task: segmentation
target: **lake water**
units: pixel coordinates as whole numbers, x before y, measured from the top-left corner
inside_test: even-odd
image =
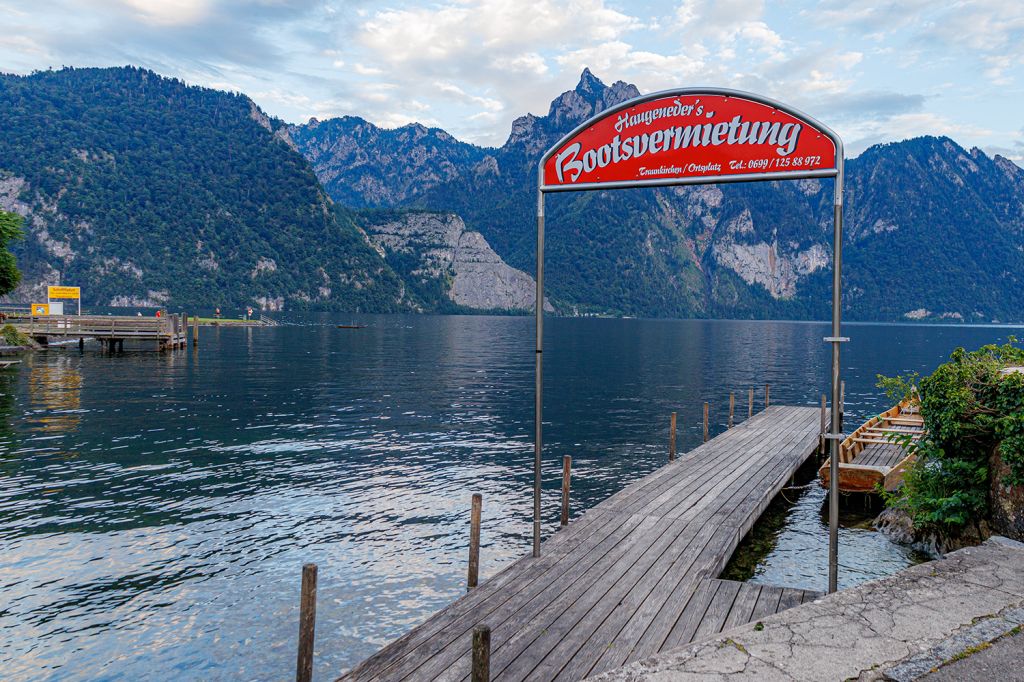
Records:
[[[304,561],[319,564],[316,677],[329,680],[464,592],[470,495],[483,493],[482,577],[529,551],[532,471],[533,322],[531,318],[452,316],[346,316],[342,319],[306,318],[296,325],[256,329],[203,328],[199,352],[101,354],[95,349],[50,350],[25,357],[21,368],[0,372],[0,674],[4,680],[283,679],[293,675],[300,571]],[[713,433],[724,429],[729,390],[737,392],[738,414],[746,415],[746,387],[771,384],[772,403],[817,405],[828,378],[827,325],[814,323],[552,319],[546,327],[546,426],[545,535],[557,528],[560,456],[574,456],[574,514],[665,463],[669,412],[679,411],[682,451],[700,441],[702,402],[712,402]],[[1003,341],[1014,328],[847,324],[844,364],[848,419],[855,422],[885,407],[874,374],[932,370],[956,347]],[[755,580],[824,590],[827,538],[819,512],[821,491],[802,493]],[[915,558],[867,528],[845,528],[841,539],[843,584],[897,571]],[[364,330],[337,330],[333,322],[367,324]]]

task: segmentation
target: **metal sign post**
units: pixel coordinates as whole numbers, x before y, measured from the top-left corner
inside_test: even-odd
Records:
[[[825,339],[832,344],[831,390],[832,394],[830,508],[829,591],[835,591],[838,560],[838,523],[837,472],[839,439],[840,343],[846,340],[840,337],[843,145],[836,132],[791,107],[759,95],[721,88],[687,88],[654,93],[621,103],[590,118],[546,151],[538,165],[536,294],[534,491],[533,518],[533,557],[540,557],[543,432],[543,341],[545,193],[552,192],[834,177],[834,251],[832,336]]]

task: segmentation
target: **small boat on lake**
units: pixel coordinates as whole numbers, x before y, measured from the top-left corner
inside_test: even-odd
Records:
[[[887,491],[895,490],[902,482],[906,469],[916,458],[913,447],[925,432],[924,423],[918,400],[905,400],[898,405],[867,421],[841,442],[839,449],[839,474],[838,487],[841,492],[875,493],[879,487]],[[819,477],[823,487],[829,487],[830,457],[819,470]]]

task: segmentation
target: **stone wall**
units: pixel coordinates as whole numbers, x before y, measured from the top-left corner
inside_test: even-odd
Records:
[[[1004,478],[1009,472],[1009,466],[1003,461],[998,447],[990,459],[990,524],[993,532],[1020,541],[1024,541],[1024,486],[1012,486],[1004,483]]]

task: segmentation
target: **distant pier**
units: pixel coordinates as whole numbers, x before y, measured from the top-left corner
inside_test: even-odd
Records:
[[[187,347],[188,321],[185,314],[170,314],[160,317],[86,315],[23,316],[11,317],[8,321],[19,330],[44,346],[55,340],[70,340],[77,339],[81,342],[88,338],[97,339],[107,351],[123,350],[125,340],[152,342],[156,351],[172,350]]]
[[[717,579],[738,545],[779,491],[818,448],[822,417],[818,408],[772,406],[683,455],[592,508],[542,543],[541,557],[523,557],[344,675],[342,680],[463,680],[472,677],[474,642],[487,644],[486,660],[490,678],[504,680],[578,680],[776,613],[815,597],[818,593]]]

